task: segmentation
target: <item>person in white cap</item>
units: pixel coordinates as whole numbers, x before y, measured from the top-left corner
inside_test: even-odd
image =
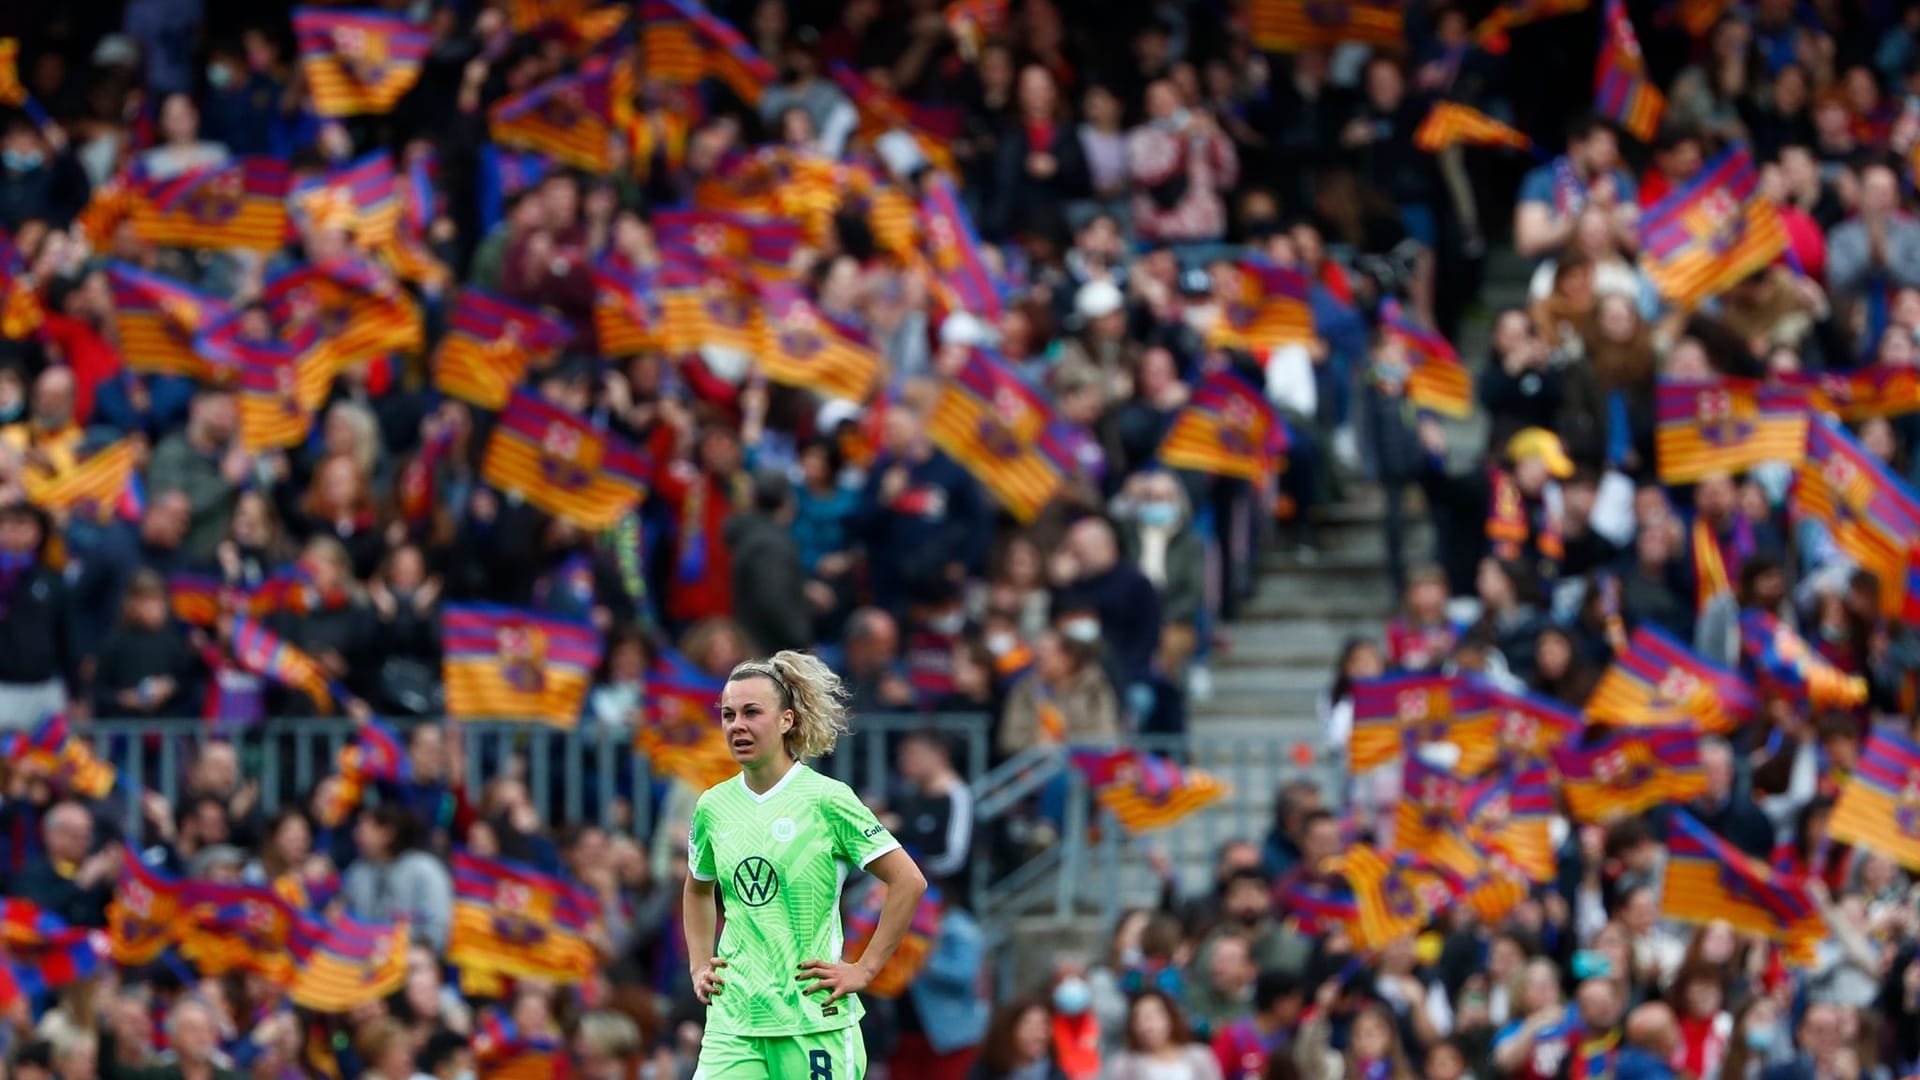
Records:
[[[1129,312],[1122,291],[1109,280],[1095,279],[1081,286],[1074,298],[1074,320],[1079,326],[1078,332],[1064,343],[1059,362],[1075,361],[1100,372],[1105,405],[1110,408],[1130,398],[1133,390],[1132,373],[1138,366],[1142,345],[1128,335]]]

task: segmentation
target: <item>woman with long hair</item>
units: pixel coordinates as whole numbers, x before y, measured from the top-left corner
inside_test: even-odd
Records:
[[[791,650],[735,666],[720,696],[721,734],[741,773],[704,793],[693,812],[684,910],[685,932],[695,994],[708,1009],[699,1073],[710,1080],[802,1076],[831,1080],[861,1080],[867,1055],[857,1026],[865,1011],[858,997],[902,941],[927,886],[920,869],[848,786],[814,771],[804,762],[831,752],[850,721],[841,680],[818,658]],[[878,926],[857,961],[841,961],[840,896],[849,864],[867,870],[886,886]],[[719,897],[729,913],[724,936],[717,936]]]

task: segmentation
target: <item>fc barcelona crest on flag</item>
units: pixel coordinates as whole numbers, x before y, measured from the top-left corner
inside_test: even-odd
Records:
[[[587,441],[576,427],[562,423],[549,424],[542,441],[542,468],[548,480],[558,487],[577,490],[586,487],[592,480],[590,463],[584,460]]]
[[[776,324],[780,347],[791,356],[803,358],[818,354],[825,347],[818,322],[804,304],[797,303],[788,307],[779,317]]]
[[[1698,240],[1706,244],[1715,255],[1721,255],[1732,249],[1739,239],[1740,233],[1737,224],[1741,217],[1741,204],[1728,190],[1716,189],[1702,194],[1694,206],[1687,210],[1683,219],[1689,232]]]
[[[1915,769],[1908,773],[1902,792],[1895,809],[1894,820],[1901,833],[1909,839],[1920,841],[1920,769]]]
[[[184,200],[183,209],[196,222],[209,225],[222,225],[232,221],[240,212],[244,195],[242,175],[237,171],[225,170],[214,175],[194,187]]]
[[[537,627],[514,625],[501,628],[497,636],[499,654],[504,679],[514,689],[530,693],[540,693],[545,687],[544,667],[547,649],[544,635]]]
[[[1731,393],[1722,390],[1699,394],[1697,407],[1702,438],[1715,445],[1728,446],[1736,444],[1751,436],[1755,428],[1754,417],[1744,409]]]

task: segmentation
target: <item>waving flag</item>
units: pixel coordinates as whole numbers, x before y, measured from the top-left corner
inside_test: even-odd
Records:
[[[1633,815],[1657,805],[1683,803],[1706,792],[1706,783],[1699,759],[1700,734],[1690,729],[1651,729],[1622,734],[1597,745],[1557,750],[1553,757],[1562,779],[1562,794],[1575,821],[1606,822]]]
[[[824,395],[861,403],[871,397],[882,377],[883,359],[863,333],[826,315],[796,283],[766,282],[759,286],[763,309],[763,346],[756,354],[762,369],[773,382],[814,390]]]
[[[361,804],[368,781],[393,784],[409,782],[412,774],[411,765],[400,735],[380,720],[370,720],[359,727],[353,743],[341,749],[337,760],[335,782],[328,793],[322,795],[318,816],[325,827],[337,827]]]
[[[1510,44],[1507,34],[1509,30],[1559,16],[1581,12],[1589,7],[1590,0],[1506,0],[1474,28],[1473,37],[1475,44],[1494,54],[1504,54]]]
[[[731,777],[740,770],[721,735],[715,708],[726,679],[705,674],[677,653],[665,649],[658,654],[648,674],[645,722],[636,729],[636,743],[658,770],[676,778],[701,792]]]
[[[111,951],[107,935],[84,927],[73,927],[26,900],[9,898],[0,901],[0,943],[13,988],[30,1002],[44,1002],[49,994],[94,973]]]
[[[488,143],[481,150],[475,195],[482,227],[489,231],[503,219],[507,200],[519,193],[536,187],[554,168],[554,162],[544,154],[532,151],[515,150]]]
[[[1097,800],[1128,832],[1136,834],[1165,828],[1225,798],[1232,790],[1226,783],[1197,768],[1183,768],[1164,757],[1131,750],[1074,752],[1074,764],[1087,774]]]
[[[1242,479],[1255,484],[1264,484],[1279,471],[1289,441],[1285,422],[1261,391],[1231,371],[1219,371],[1205,378],[1175,417],[1158,450],[1158,460],[1168,467]]]
[[[17,341],[25,340],[34,335],[44,322],[45,312],[41,298],[30,277],[24,258],[12,240],[0,231],[0,338]]]
[[[1509,147],[1524,151],[1532,148],[1532,142],[1527,136],[1473,108],[1450,101],[1435,101],[1413,137],[1415,146],[1424,152],[1435,153],[1457,144]]]
[[[491,137],[504,146],[539,152],[559,162],[602,175],[612,168],[613,129],[611,90],[613,64],[603,58],[586,62],[576,73],[562,74],[498,102],[489,113]]]
[[[1255,48],[1270,52],[1290,53],[1349,44],[1395,46],[1404,39],[1404,16],[1398,5],[1374,0],[1252,0],[1247,13],[1248,28]]]
[[[1595,70],[1595,109],[1642,143],[1651,141],[1664,111],[1664,97],[1648,76],[1643,55],[1623,0],[1607,0],[1603,13],[1604,35]]]
[[[104,267],[114,303],[114,326],[121,355],[130,370],[146,374],[175,375],[199,381],[216,381],[215,369],[196,347],[197,335],[232,314],[226,302],[163,276],[115,260]]]
[[[1897,617],[1907,602],[1908,547],[1920,533],[1920,500],[1838,424],[1823,416],[1809,423],[1806,455],[1796,475],[1787,504],[1794,518],[1812,517],[1823,523],[1836,545],[1858,566],[1873,573],[1881,583],[1884,614]]]
[[[132,852],[127,851],[114,901],[108,907],[110,953],[115,963],[128,968],[140,967],[154,962],[179,939],[178,922],[183,911],[181,882],[142,863]]]
[[[564,1080],[571,1075],[570,1059],[564,1044],[556,1039],[520,1032],[509,1018],[496,1009],[488,1009],[482,1013],[472,1044],[475,1052],[478,1080]]]
[[[530,366],[539,367],[551,361],[565,345],[571,332],[565,321],[475,289],[461,289],[448,318],[448,328],[433,359],[434,386],[447,395],[490,410],[500,410]]]
[[[640,6],[643,66],[650,77],[671,85],[691,86],[709,77],[719,80],[747,105],[756,107],[765,88],[779,82],[775,67],[757,53],[752,46],[734,27],[688,0],[643,0]]]
[[[1836,414],[1841,420],[1851,423],[1877,417],[1898,417],[1920,411],[1920,368],[1876,363],[1869,367],[1841,372],[1806,372],[1776,373],[1770,377],[1786,389],[1806,394],[1813,411]]]
[[[233,620],[231,635],[234,658],[242,669],[302,693],[321,711],[330,711],[334,704],[333,688],[324,671],[315,660],[258,623],[243,616]]]
[[[1063,483],[1063,465],[1037,446],[1043,434],[1055,421],[1049,403],[1002,361],[976,349],[960,372],[945,384],[928,419],[928,433],[935,444],[978,479],[1021,522],[1031,522],[1054,497]]]
[[[979,237],[951,178],[943,174],[926,178],[918,210],[927,248],[927,255],[949,310],[965,311],[989,322],[997,322],[1005,309],[1005,284],[997,279],[986,263]]]
[[[132,212],[135,231],[142,240],[157,246],[220,250],[238,248],[263,252],[277,251],[287,240],[288,222],[285,200],[291,175],[285,163],[270,157],[243,157],[223,165],[203,167],[164,181],[144,180]]]
[[[358,243],[370,249],[396,241],[404,209],[402,187],[390,157],[383,152],[366,155],[346,166],[296,180],[287,196],[293,221],[309,228],[340,229],[350,232]]]
[[[1552,819],[1557,815],[1558,797],[1552,770],[1542,763],[1493,774],[1468,785],[1462,792],[1462,818],[1468,836],[1495,872],[1515,874],[1535,883],[1551,882],[1558,868],[1551,832]]]
[[[400,989],[405,982],[410,931],[406,923],[364,923],[343,916],[323,925],[303,920],[296,922],[294,951],[303,958],[291,984],[289,997],[296,1006],[322,1013],[344,1013],[379,1002]]]
[[[19,74],[18,63],[20,44],[17,38],[0,38],[0,106],[20,109],[36,127],[45,130],[52,122],[51,117],[26,86]]]
[[[1635,629],[1625,651],[1618,653],[1584,706],[1592,722],[1626,728],[1696,725],[1703,733],[1726,734],[1753,720],[1759,704],[1745,678],[1738,672],[1716,665],[1692,653],[1679,641],[1649,624]]]
[[[1754,666],[1761,684],[1816,709],[1849,709],[1863,704],[1867,698],[1866,679],[1856,675],[1847,675],[1820,658],[1797,632],[1773,615],[1764,611],[1750,610],[1742,613],[1740,624],[1743,655]]]
[[[307,918],[269,886],[220,884],[195,880],[183,885],[183,901],[189,910],[181,932],[180,953],[204,975],[214,977],[238,970],[257,973],[282,988],[293,983],[297,964],[305,959],[295,951],[312,938],[303,925]]]
[[[1489,684],[1482,688],[1489,709],[1493,713],[1498,750],[1496,761],[1511,769],[1523,769],[1532,765],[1549,761],[1552,751],[1579,738],[1587,723],[1579,714],[1550,699],[1530,693],[1504,690]]]
[[[704,209],[674,209],[658,211],[653,221],[655,244],[669,262],[682,263],[703,270],[737,273],[744,265],[754,277],[790,277],[793,257],[803,241],[800,227],[791,222],[761,215]]]
[[[584,935],[601,914],[598,901],[584,889],[521,864],[456,851],[452,860],[455,898],[453,923],[446,960],[462,968],[512,977],[544,979],[564,984],[578,983],[591,975],[598,959]]]
[[[424,340],[424,327],[418,306],[384,270],[362,257],[344,256],[284,272],[268,281],[260,299],[286,340],[303,340],[300,335],[312,331],[332,366],[314,369],[332,372],[394,353],[418,351]]]
[[[246,364],[239,369],[237,410],[239,418],[239,438],[242,447],[251,452],[260,453],[303,445],[309,437],[313,416],[302,404],[299,389],[299,369],[296,361],[289,356],[284,362],[271,364]]]
[[[1389,300],[1381,308],[1381,327],[1391,340],[1398,342],[1405,351],[1409,366],[1405,395],[1418,408],[1461,419],[1472,416],[1475,401],[1472,377],[1449,342],[1436,331],[1420,326],[1409,319],[1397,301]]]
[[[929,958],[940,933],[944,910],[939,891],[929,886],[918,903],[907,933],[885,965],[875,975],[863,993],[890,1000],[901,997],[917,977]],[[848,963],[858,962],[877,930],[887,891],[886,884],[875,882],[847,911],[845,921],[846,942],[843,953]]]
[[[1746,148],[1735,146],[1708,164],[1696,177],[1648,210],[1640,219],[1641,265],[1665,299],[1690,310],[1765,268],[1787,249],[1787,234],[1774,205],[1758,193],[1758,177]]]
[[[590,426],[585,420],[516,389],[500,414],[483,457],[481,472],[486,482],[503,491],[519,495],[538,508],[593,531],[609,528],[645,497],[650,471],[646,461],[614,436]]]
[[[88,740],[74,734],[64,712],[48,715],[26,732],[13,734],[6,741],[7,759],[18,773],[35,776],[48,782],[56,791],[69,792],[86,799],[101,799],[111,793],[117,781],[117,772],[112,764],[99,760]]]
[[[660,343],[667,352],[680,356],[714,348],[752,357],[761,344],[765,316],[742,282],[711,272],[696,274],[682,268],[676,273],[662,275],[660,296]]]
[[[292,16],[302,70],[316,115],[330,118],[389,113],[418,80],[434,39],[431,31],[399,17],[368,11],[296,8]]]
[[[1309,298],[1309,282],[1303,273],[1258,260],[1239,262],[1219,289],[1225,300],[1222,316],[1207,332],[1209,348],[1234,348],[1261,353],[1280,346],[1311,343],[1317,335]]]
[[[1457,746],[1462,754],[1455,767],[1463,774],[1479,773],[1499,758],[1501,721],[1484,685],[1457,676],[1415,675],[1360,681],[1354,686],[1354,718],[1349,750],[1349,769],[1358,774],[1402,758],[1405,746],[1447,741]]]
[[[122,439],[78,462],[71,468],[51,476],[38,469],[25,469],[20,476],[28,501],[44,510],[102,521],[111,515],[136,481],[135,470],[137,452],[133,441]]]
[[[599,353],[610,357],[627,356],[659,348],[659,328],[664,316],[653,300],[654,272],[626,266],[623,261],[610,254],[595,263],[591,275],[594,288],[593,322]]]
[[[902,133],[911,138],[933,168],[950,175],[957,171],[950,147],[960,135],[963,117],[958,108],[917,105],[877,86],[844,63],[834,62],[829,71],[829,78],[847,95],[859,118],[858,136],[870,147],[891,132]]]
[[[1464,885],[1452,874],[1410,851],[1388,856],[1367,845],[1354,845],[1327,863],[1326,872],[1345,879],[1353,897],[1354,916],[1347,928],[1357,950],[1368,953],[1418,934],[1435,914],[1444,909],[1463,892]]]
[[[1761,464],[1772,462],[1797,465],[1804,457],[1807,441],[1808,413],[1804,395],[1765,387],[1758,380],[1727,378],[1709,383],[1691,384],[1660,383],[1656,389],[1656,419],[1655,448],[1660,480],[1670,484],[1690,484],[1714,474],[1735,475]]]
[[[1803,882],[1785,883],[1772,869],[1726,842],[1682,809],[1670,814],[1665,877],[1660,893],[1662,915],[1675,921],[1699,925],[1725,921],[1735,930],[1786,944],[1788,964],[1797,967],[1811,963],[1815,947],[1828,934],[1825,922]]]
[[[1834,840],[1872,850],[1912,870],[1920,870],[1920,744],[1884,726],[1873,731],[1864,744],[1854,770],[1843,785],[1828,828]]]
[[[591,626],[511,608],[481,605],[449,605],[443,614],[444,666],[448,715],[455,718],[536,721],[563,728],[574,727],[602,654],[601,638]]]

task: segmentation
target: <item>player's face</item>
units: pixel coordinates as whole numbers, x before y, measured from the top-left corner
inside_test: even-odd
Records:
[[[721,720],[723,737],[734,760],[746,768],[773,760],[784,751],[784,736],[793,724],[792,712],[781,708],[778,688],[767,678],[754,677],[727,682],[721,696]]]

